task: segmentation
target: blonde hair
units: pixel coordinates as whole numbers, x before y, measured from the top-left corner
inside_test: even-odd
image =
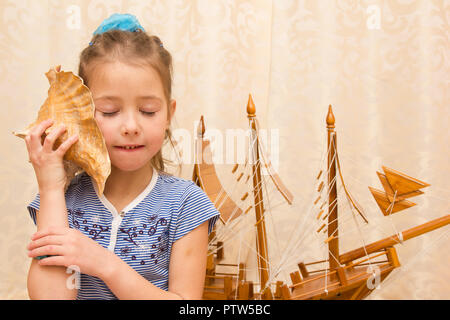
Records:
[[[89,88],[89,78],[90,72],[97,63],[119,60],[129,64],[131,64],[151,66],[158,73],[163,85],[164,93],[168,110],[168,117],[170,116],[169,109],[172,91],[172,75],[173,71],[171,54],[164,48],[160,39],[154,35],[148,35],[145,31],[138,30],[134,32],[118,30],[110,30],[103,33],[95,35],[88,46],[81,53],[78,74]],[[166,160],[162,157],[162,150],[159,150],[157,154],[150,160],[152,167],[161,172],[164,172]],[[169,127],[165,134],[165,142],[170,141],[173,148],[172,133]]]

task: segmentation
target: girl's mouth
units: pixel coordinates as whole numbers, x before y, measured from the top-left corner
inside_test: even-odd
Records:
[[[115,148],[117,148],[121,150],[129,152],[134,151],[136,151],[144,147],[145,146],[140,145],[136,145],[134,146],[115,146]]]

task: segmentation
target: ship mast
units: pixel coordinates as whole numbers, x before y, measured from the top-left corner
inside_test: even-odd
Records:
[[[328,240],[329,264],[330,270],[337,269],[339,266],[339,253],[338,230],[338,207],[337,198],[336,163],[336,154],[337,150],[336,141],[336,137],[334,129],[335,127],[335,119],[333,114],[331,105],[330,104],[326,120],[328,140],[327,146],[327,150],[329,150],[328,157],[328,188],[329,192],[328,207]]]
[[[261,289],[261,298],[265,300],[269,300],[273,299],[272,293],[269,286],[266,288],[269,278],[269,261],[267,241],[264,213],[263,199],[261,179],[261,163],[259,153],[259,146],[257,136],[257,130],[255,121],[255,116],[256,108],[250,94],[247,106],[247,115],[251,126],[250,141],[253,145],[251,148],[252,152],[252,161],[253,185],[255,209],[257,233],[257,240],[258,266]]]

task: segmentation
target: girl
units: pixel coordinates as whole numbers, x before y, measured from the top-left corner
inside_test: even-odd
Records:
[[[66,151],[77,141],[77,137],[71,137],[53,151],[53,143],[65,131],[64,127],[56,128],[41,142],[41,136],[53,121],[45,121],[34,127],[26,139],[27,149],[36,174],[40,193],[27,208],[37,228],[28,247],[28,256],[33,257],[28,276],[28,290],[31,299],[201,299],[205,274],[208,236],[219,214],[204,192],[192,182],[165,174],[161,150],[164,140],[170,137],[169,125],[176,108],[176,102],[171,97],[171,56],[157,36],[149,36],[133,15],[115,14],[104,21],[96,31],[89,46],[80,55],[79,74],[91,91],[95,105],[95,118],[104,137],[111,161],[111,173],[106,182],[104,194],[99,194],[91,178],[84,172],[73,179],[65,193],[65,174],[62,159]],[[80,272],[78,282],[73,274],[74,270]]]

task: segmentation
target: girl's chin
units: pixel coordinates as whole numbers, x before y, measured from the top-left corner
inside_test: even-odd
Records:
[[[147,162],[145,163],[139,164],[135,163],[125,164],[123,163],[119,165],[113,164],[111,166],[112,170],[127,172],[134,172],[142,170],[145,170],[145,168],[151,168],[151,166],[149,162]]]

